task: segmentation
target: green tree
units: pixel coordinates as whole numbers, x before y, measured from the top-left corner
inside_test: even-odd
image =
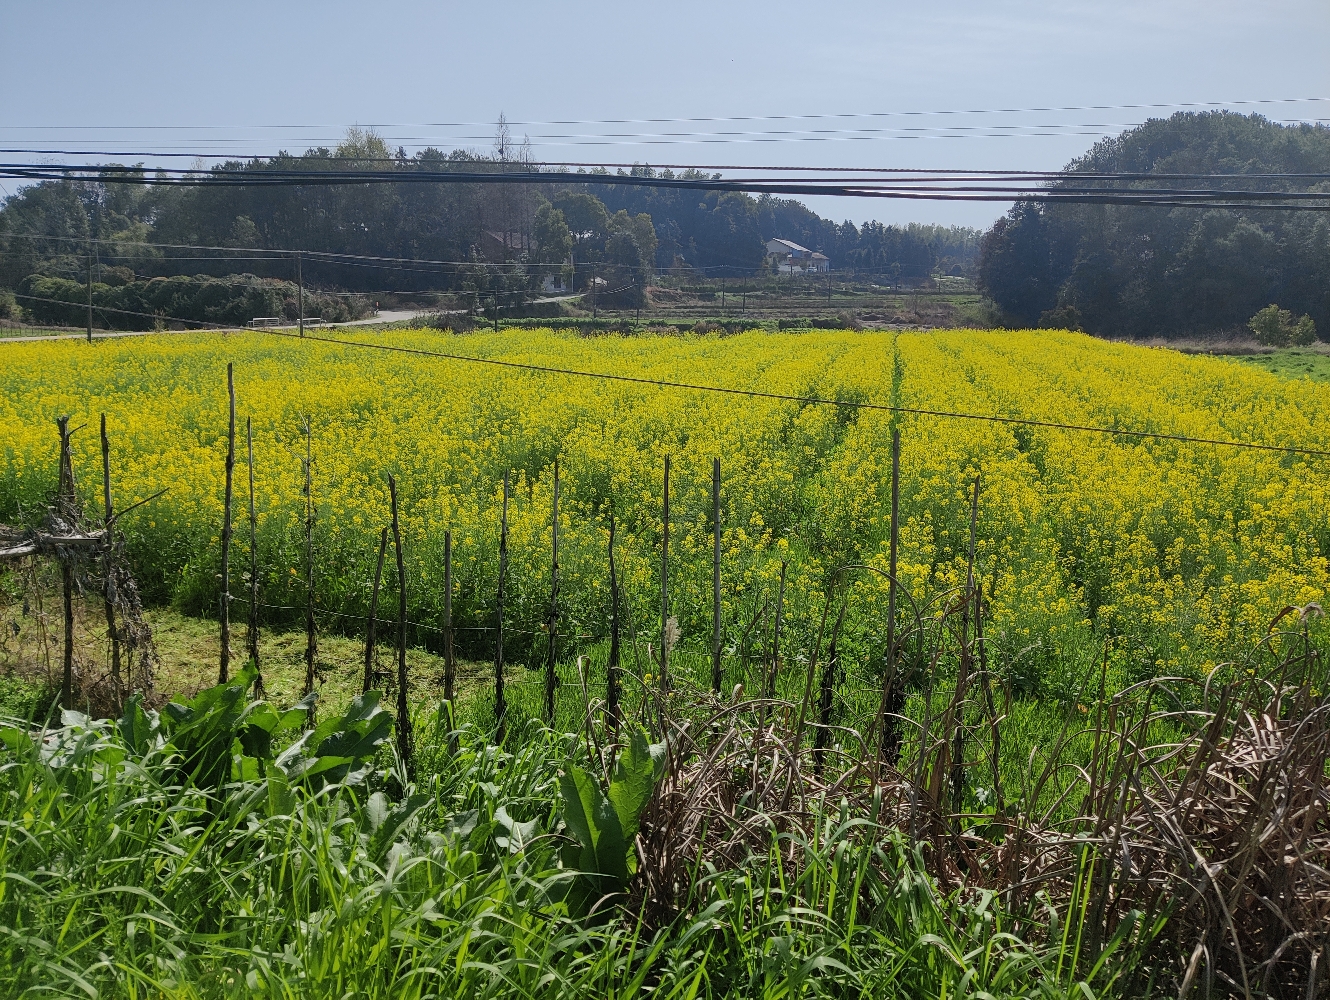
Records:
[[[534,219],[533,236],[536,247],[536,260],[541,263],[560,264],[567,260],[573,248],[574,238],[565,218],[564,213],[549,203],[545,203],[537,211]]]

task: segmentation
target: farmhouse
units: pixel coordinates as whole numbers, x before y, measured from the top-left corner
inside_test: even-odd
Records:
[[[482,256],[488,263],[509,263],[525,259],[532,249],[529,238],[524,234],[513,231],[498,231],[484,230],[480,235],[479,249]]]
[[[778,238],[774,238],[766,242],[766,257],[779,273],[821,273],[829,271],[830,259],[819,252],[812,251],[792,241]]]

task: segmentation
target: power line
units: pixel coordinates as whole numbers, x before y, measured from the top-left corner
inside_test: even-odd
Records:
[[[775,121],[970,115],[1132,110],[1157,110],[1177,108],[1214,108],[1330,102],[1330,97],[1290,97],[1225,101],[1100,104],[1054,107],[998,108],[825,113],[790,115],[707,116],[604,119],[525,120],[505,122],[511,127],[597,125],[720,123]],[[344,129],[352,126],[344,124],[293,124],[225,125],[50,125],[8,126],[4,128],[30,130],[143,131],[278,130]],[[497,121],[456,121],[452,122],[384,123],[359,126],[367,129],[390,128],[467,128],[496,126]]]
[[[533,171],[490,173],[423,170],[342,170],[272,169],[257,171],[178,170],[147,175],[136,169],[109,167],[42,166],[0,164],[0,175],[32,180],[76,180],[156,186],[269,187],[310,187],[408,183],[470,184],[548,184],[588,183],[601,185],[788,195],[883,198],[913,200],[999,202],[1021,201],[1080,204],[1117,204],[1164,207],[1254,208],[1300,211],[1330,207],[1330,191],[1277,191],[1263,190],[1076,187],[1069,182],[1077,174],[1063,174],[1056,186],[1014,185],[957,185],[957,178],[913,178],[889,184],[875,179],[864,184],[805,177],[792,182],[766,179],[677,178],[627,174],[570,175],[560,172]]]

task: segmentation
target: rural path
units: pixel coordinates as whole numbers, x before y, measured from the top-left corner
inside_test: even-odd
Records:
[[[385,310],[365,319],[335,323],[323,323],[307,327],[315,330],[336,327],[345,327],[407,321],[438,310]],[[215,332],[219,329],[232,330],[248,329],[243,327],[227,327],[196,330],[158,331],[94,331],[93,340],[197,332]],[[8,337],[0,337],[0,344],[7,343],[64,340],[87,340],[87,333],[62,333],[56,334]],[[284,326],[262,328],[270,330],[298,329],[296,323]]]

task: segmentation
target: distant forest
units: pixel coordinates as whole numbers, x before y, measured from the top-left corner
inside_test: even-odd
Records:
[[[149,303],[162,297],[144,284],[153,278],[242,276],[245,284],[294,279],[294,259],[247,250],[297,250],[445,263],[417,267],[305,258],[302,262],[305,283],[324,289],[358,293],[469,290],[535,290],[572,255],[578,289],[594,276],[639,288],[659,272],[710,277],[750,275],[763,268],[766,239],[782,237],[827,254],[835,271],[885,283],[918,284],[937,272],[972,276],[977,266],[980,230],[958,227],[833,223],[795,201],[741,194],[629,188],[595,183],[595,174],[569,173],[567,184],[492,185],[415,183],[322,187],[230,186],[170,187],[92,182],[45,182],[23,188],[0,206],[0,286],[28,295],[29,311],[38,311],[32,293],[38,282],[50,293],[53,279],[84,283],[90,246],[95,260],[94,287],[105,284],[121,300]],[[275,168],[522,172],[531,169],[529,153],[501,127],[492,152],[424,150],[413,156],[390,148],[372,131],[351,129],[342,145],[264,160],[227,162],[215,168],[219,174],[259,174]],[[213,309],[219,318],[243,307],[230,304]]]
[[[1278,211],[1020,203],[983,236],[978,274],[979,288],[995,302],[1014,326],[1073,326],[1096,334],[1136,338],[1246,334],[1245,325],[1260,310],[1274,303],[1294,314],[1309,314],[1321,339],[1330,338],[1330,215],[1323,211]],[[1157,188],[1162,184],[1213,185],[1216,181],[1165,181],[1166,174],[1330,174],[1330,128],[1318,125],[1280,125],[1262,117],[1223,112],[1183,113],[1151,122],[1100,143],[1065,168],[1068,174],[1108,171],[1158,175],[1137,185]],[[1330,190],[1330,183],[1320,181],[1312,190]],[[1232,183],[1249,188],[1254,183],[1240,179]],[[1266,181],[1266,187],[1278,190],[1280,182]]]

